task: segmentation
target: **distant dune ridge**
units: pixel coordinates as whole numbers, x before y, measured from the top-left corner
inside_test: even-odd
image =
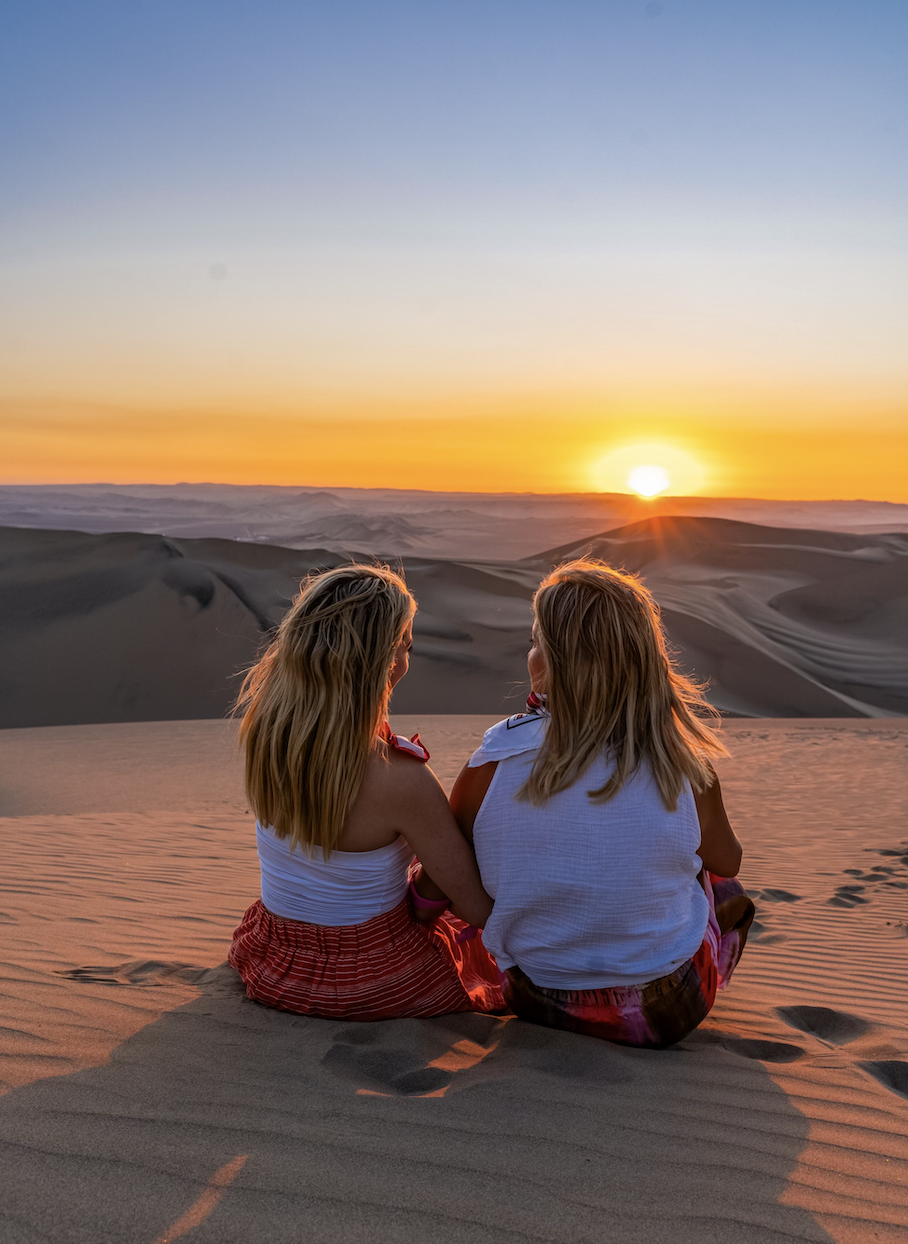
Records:
[[[629,494],[450,493],[415,490],[257,486],[219,484],[117,485],[105,484],[0,486],[0,525],[87,531],[94,534],[129,531],[192,538],[217,537],[303,549],[322,548],[346,554],[351,549],[385,556],[415,554],[431,558],[512,560],[531,556],[540,549],[583,539],[591,533],[611,530],[654,516],[676,515],[727,518],[770,526],[858,532],[908,532],[908,505],[875,501],[769,501],[757,499],[668,496],[646,501]]]
[[[908,533],[843,532],[763,526],[721,517],[654,517],[519,558],[452,559],[405,554],[400,561],[419,604],[411,673],[394,695],[397,713],[509,713],[520,707],[524,694],[532,592],[552,564],[588,551],[644,576],[659,603],[682,666],[710,684],[709,699],[727,714],[766,717],[880,717],[908,714]],[[351,544],[341,552],[331,542],[301,550],[236,539],[194,539],[125,532],[106,534],[0,527],[0,727],[210,718],[228,713],[243,671],[256,657],[307,573],[374,553]]]
[[[882,716],[908,713],[908,535],[898,533],[870,535],[772,528],[721,519],[665,518],[638,524],[544,553],[540,560],[553,564],[587,552],[642,575],[661,606],[666,627],[684,666],[711,680],[711,701],[723,710],[747,716]]]

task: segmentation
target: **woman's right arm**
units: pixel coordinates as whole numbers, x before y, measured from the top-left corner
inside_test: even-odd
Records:
[[[492,911],[492,901],[483,888],[472,848],[459,830],[444,792],[436,777],[428,768],[410,763],[399,766],[399,783],[397,793],[402,811],[400,831],[419,859],[428,876],[450,900],[454,914],[469,924],[482,928]]]
[[[454,785],[450,800],[450,805],[462,833],[467,840],[472,841],[474,821],[496,771],[498,762],[494,760],[484,765],[472,768],[465,764]]]
[[[702,792],[693,791],[701,830],[701,841],[698,853],[707,871],[723,877],[735,877],[739,871],[742,857],[742,848],[731,826],[724,806],[718,777],[714,775],[714,780],[711,786]]]

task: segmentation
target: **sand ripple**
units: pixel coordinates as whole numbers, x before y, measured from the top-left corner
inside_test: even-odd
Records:
[[[0,1238],[13,1244],[160,1244],[183,1233],[201,1241],[429,1242],[576,1241],[655,1244],[905,1241],[908,1225],[908,942],[906,926],[908,728],[902,723],[738,723],[728,729],[734,758],[722,765],[728,803],[747,847],[745,882],[755,895],[761,929],[706,1025],[671,1051],[635,1051],[523,1024],[510,1017],[471,1015],[354,1025],[286,1015],[251,1004],[223,959],[230,931],[255,890],[256,866],[248,815],[233,803],[205,810],[25,815],[0,819],[5,869],[0,977],[0,1046],[6,1094],[0,1102]],[[475,737],[457,720],[434,719],[423,731],[443,770],[453,772]],[[835,904],[844,885],[861,903]]]

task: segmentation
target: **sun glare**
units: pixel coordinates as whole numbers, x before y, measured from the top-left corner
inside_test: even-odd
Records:
[[[674,495],[688,496],[697,494],[705,482],[706,472],[702,464],[685,451],[674,445],[657,442],[627,444],[613,449],[592,464],[590,473],[596,487],[603,492],[632,492],[642,497],[655,497],[670,491]]]
[[[629,472],[626,482],[628,488],[643,497],[654,497],[670,488],[671,481],[666,471],[658,465],[643,464],[634,468]]]

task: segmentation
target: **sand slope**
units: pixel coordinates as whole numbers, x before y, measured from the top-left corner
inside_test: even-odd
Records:
[[[396,708],[401,712],[507,713],[520,705],[526,693],[525,663],[532,593],[552,563],[588,550],[642,574],[663,608],[669,634],[684,666],[711,684],[711,701],[729,713],[752,716],[881,716],[908,713],[908,535],[839,533],[763,527],[720,518],[655,518],[517,561],[449,561],[405,556],[401,562],[419,603],[411,674],[398,690]],[[129,533],[104,535],[0,527],[0,728],[219,716],[229,711],[242,670],[252,662],[309,570],[339,565],[347,557],[324,547],[302,550],[217,539],[194,540]]]
[[[105,536],[0,527],[0,727],[211,717],[228,712],[237,692],[240,672],[254,661],[306,574],[350,559],[323,549],[302,551],[223,540],[185,540],[126,533]],[[505,565],[406,560],[407,579],[421,602],[412,674],[399,692],[403,710],[506,711],[513,684],[523,685],[530,599],[542,570]]]
[[[711,701],[725,711],[758,716],[834,716],[904,714],[908,711],[908,536],[900,533],[869,535],[763,527],[717,518],[658,518],[547,551],[541,558],[550,565],[587,552],[642,576],[662,608],[667,629],[685,664],[711,683]]]
[[[0,1039],[5,1096],[0,1101],[0,1238],[11,1244],[159,1244],[192,1230],[191,1240],[331,1244],[418,1240],[445,1244],[520,1241],[761,1244],[772,1241],[901,1242],[908,1234],[908,722],[728,722],[732,759],[721,766],[729,808],[746,846],[745,883],[756,894],[760,926],[733,983],[702,1030],[670,1052],[637,1052],[500,1018],[470,1015],[358,1025],[283,1015],[248,1002],[223,960],[229,932],[257,886],[251,824],[239,796],[230,725],[214,722],[142,725],[0,732],[0,833],[5,864]],[[400,729],[420,728],[449,781],[482,729],[482,719],[428,718],[395,722]]]
[[[844,531],[908,531],[908,504],[864,501],[771,501],[756,499],[671,496],[645,501],[631,494],[450,493],[415,490],[292,487],[212,484],[142,485],[0,485],[0,525],[105,533],[128,531],[192,538],[217,537],[306,549],[320,546],[343,554],[352,549],[384,556],[414,555],[450,559],[519,559],[549,545],[584,538],[590,531],[602,531],[658,515],[723,517],[763,525]]]

